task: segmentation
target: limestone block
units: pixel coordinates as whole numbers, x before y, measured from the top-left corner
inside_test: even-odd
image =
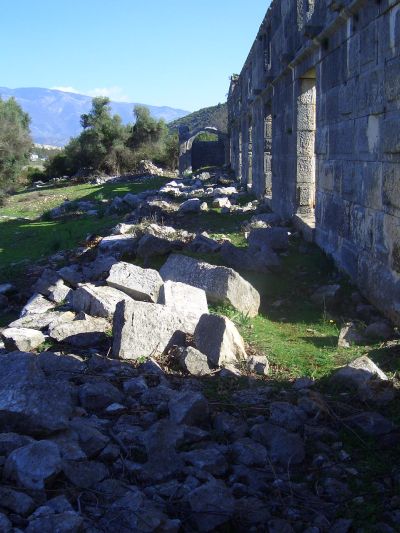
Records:
[[[76,312],[82,311],[93,316],[96,316],[106,318],[112,318],[114,314],[117,303],[123,300],[131,300],[131,298],[126,294],[112,287],[104,286],[97,286],[90,284],[83,284],[76,289],[73,293],[72,300],[72,305]]]
[[[157,271],[152,269],[144,269],[138,266],[129,263],[119,262],[112,266],[107,281],[108,285],[125,293],[136,300],[152,302],[156,302],[158,298],[159,292],[163,282],[161,277]]]
[[[211,265],[207,263],[182,255],[172,254],[167,261],[159,271],[164,280],[179,281],[199,288],[205,290],[208,301],[220,303],[228,303],[243,313],[253,317],[257,315],[260,303],[260,297],[258,292],[245,280],[236,272],[229,268]]]
[[[113,329],[114,340],[113,345],[113,356],[122,359],[136,359],[144,357],[149,357],[155,354],[162,354],[167,347],[176,341],[177,336],[182,338],[179,332],[186,333],[184,320],[169,307],[164,305],[133,301],[121,301],[117,306],[114,318]]]
[[[399,164],[385,163],[383,165],[383,204],[392,208],[400,209],[400,168]]]

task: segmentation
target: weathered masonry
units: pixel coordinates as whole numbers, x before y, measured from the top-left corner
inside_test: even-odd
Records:
[[[366,296],[396,322],[400,324],[400,0],[274,0],[267,13],[240,75],[232,77],[228,100],[231,164],[238,177],[260,197],[266,197],[272,209],[285,218],[292,218],[305,235],[315,240],[357,284]]]

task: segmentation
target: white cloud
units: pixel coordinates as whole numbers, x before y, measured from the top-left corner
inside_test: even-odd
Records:
[[[112,101],[121,102],[130,102],[129,98],[124,92],[122,88],[118,86],[107,87],[101,88],[97,88],[86,90],[80,90],[70,86],[56,86],[50,88],[56,90],[65,92],[72,93],[87,95],[92,97],[99,96],[105,96],[109,97]]]
[[[130,102],[129,98],[124,92],[122,88],[117,86],[113,86],[108,88],[95,88],[84,93],[92,97],[99,96],[108,96],[111,100],[119,102]]]
[[[53,90],[58,90],[63,92],[72,93],[82,94],[82,91],[79,91],[79,90],[69,86],[57,86],[49,88]]]

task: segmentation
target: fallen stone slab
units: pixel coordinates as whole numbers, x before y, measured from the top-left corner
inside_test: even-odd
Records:
[[[208,310],[207,299],[205,291],[196,287],[183,283],[170,281],[166,281],[161,288],[159,296],[158,303],[168,306],[172,310],[181,317],[185,324],[185,331],[194,332],[202,314],[208,314]]]
[[[374,437],[378,437],[391,432],[395,427],[391,421],[379,413],[375,412],[363,412],[344,419],[344,422],[351,427],[360,430],[365,434]]]
[[[111,325],[105,318],[95,318],[85,314],[86,313],[81,313],[72,321],[63,323],[59,321],[54,325],[52,323],[49,327],[49,336],[59,342],[65,342],[74,346],[80,347],[93,346],[103,341],[106,337],[105,333],[111,329]]]
[[[75,287],[80,283],[84,282],[84,278],[79,266],[80,265],[69,265],[63,267],[57,271],[58,274],[61,278],[72,286]]]
[[[136,300],[150,302],[157,302],[160,289],[163,283],[163,280],[157,271],[152,269],[144,269],[138,266],[129,263],[119,262],[112,266],[107,282],[109,286],[119,290]]]
[[[39,331],[35,329],[21,328],[7,328],[1,332],[0,336],[4,343],[5,349],[10,352],[15,351],[21,351],[28,352],[33,351],[41,345],[45,340],[45,336]]]
[[[15,431],[31,435],[45,434],[66,428],[75,405],[72,394],[72,387],[67,381],[49,381],[38,364],[37,356],[32,354],[20,352],[14,352],[1,357],[0,390],[0,424],[3,431]]]
[[[253,317],[257,315],[260,304],[260,295],[252,285],[245,280],[236,272],[228,267],[216,266],[185,256],[176,254],[172,254],[160,270],[160,274],[165,281],[167,280],[185,283],[201,289],[205,290],[209,302],[224,303],[230,304],[235,308],[248,316]]]
[[[231,364],[247,359],[247,355],[245,350],[244,341],[232,321],[225,317],[217,315],[202,315],[196,328],[194,335],[196,345],[199,350],[206,355],[211,365],[215,367]]]
[[[27,445],[13,451],[7,458],[4,469],[4,478],[15,481],[18,485],[30,490],[41,490],[45,489],[47,483],[53,479],[61,470],[62,464],[59,448],[53,441],[42,440]]]
[[[91,281],[91,282],[105,279],[108,275],[111,268],[113,264],[117,263],[117,259],[111,255],[105,256],[100,256],[94,260],[94,261],[83,267],[83,276],[85,281]]]
[[[28,301],[26,305],[23,308],[20,314],[20,317],[23,317],[29,314],[35,314],[44,313],[53,309],[56,305],[55,303],[48,300],[43,296],[41,294],[35,293]]]
[[[132,299],[125,293],[110,286],[96,286],[92,284],[82,284],[73,292],[72,299],[72,306],[75,311],[80,312],[82,311],[90,315],[111,319],[114,315],[117,304],[122,301]]]
[[[163,353],[167,347],[174,343],[181,343],[184,335],[186,326],[185,321],[170,308],[164,305],[133,301],[119,302],[114,316],[113,331],[113,356],[122,359],[137,359]]]

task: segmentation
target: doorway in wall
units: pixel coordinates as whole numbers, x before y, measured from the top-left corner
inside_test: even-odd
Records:
[[[316,128],[316,100],[317,96],[316,87],[316,72],[314,68],[303,75],[299,81],[299,91],[297,101],[297,176],[296,189],[297,214],[311,219],[314,215],[316,194],[316,163],[315,150]]]

